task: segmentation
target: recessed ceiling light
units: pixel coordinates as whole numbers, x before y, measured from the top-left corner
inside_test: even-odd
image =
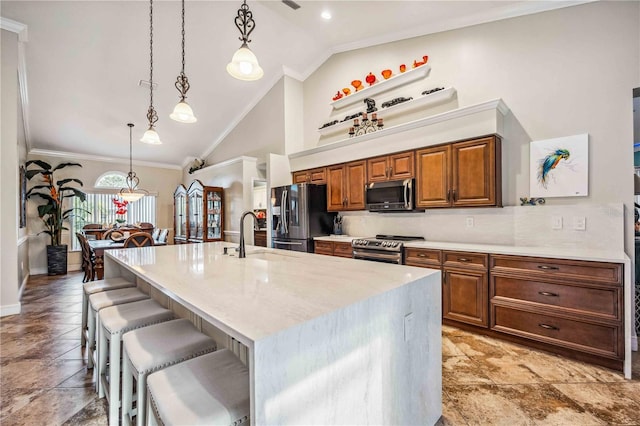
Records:
[[[321,13],[321,17],[326,20],[330,20],[332,17],[331,13],[328,11],[326,10]]]

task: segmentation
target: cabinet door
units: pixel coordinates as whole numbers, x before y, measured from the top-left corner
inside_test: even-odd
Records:
[[[309,182],[309,176],[307,171],[299,171],[293,173],[293,177],[292,179],[294,184],[305,183]]]
[[[347,175],[346,186],[347,210],[364,210],[366,204],[365,193],[366,171],[366,161],[358,161],[345,164],[346,177]]]
[[[389,180],[400,180],[412,178],[414,177],[414,166],[415,158],[414,151],[395,154],[389,156]]]
[[[308,171],[309,179],[310,183],[319,184],[327,184],[326,169],[327,168],[323,167],[321,168],[313,169]]]
[[[452,176],[453,206],[490,206],[497,205],[496,189],[501,183],[496,180],[496,141],[494,136],[482,139],[452,144]]]
[[[333,242],[333,255],[339,257],[352,258],[353,256],[353,250],[352,245],[351,243],[341,242]]]
[[[387,181],[389,173],[389,169],[388,156],[379,157],[373,158],[367,160],[367,170],[368,182],[376,182]]]
[[[223,239],[223,211],[224,207],[223,202],[223,189],[218,187],[205,187],[205,207],[204,218],[205,220],[203,241],[219,241]]]
[[[451,149],[450,145],[444,145],[420,150],[416,151],[417,165],[416,202],[416,207],[446,207],[450,206],[450,155]]]
[[[488,328],[488,280],[487,273],[482,271],[467,271],[454,269],[444,268],[443,285],[443,317],[448,319]]]
[[[330,241],[326,241],[318,240],[320,241],[315,241],[314,253],[318,254],[329,255],[333,255],[333,243]]]
[[[327,169],[328,178],[327,181],[327,211],[340,211],[345,209],[345,193],[344,189],[345,185],[344,166],[342,165],[329,167]]]

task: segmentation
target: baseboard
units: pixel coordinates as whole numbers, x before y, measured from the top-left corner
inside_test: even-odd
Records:
[[[16,303],[18,304],[0,306],[0,317],[19,314],[21,311],[21,303]]]
[[[638,351],[638,340],[637,336],[632,336],[631,339],[631,350],[634,351]]]
[[[46,267],[44,268],[30,268],[29,273],[29,275],[44,275],[48,274],[48,271]]]

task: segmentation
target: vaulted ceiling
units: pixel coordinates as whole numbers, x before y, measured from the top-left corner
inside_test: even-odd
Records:
[[[577,4],[585,1],[296,1],[301,7],[295,11],[280,1],[248,1],[257,25],[250,46],[258,57],[265,74],[261,80],[254,82],[238,81],[226,73],[226,65],[240,44],[238,31],[232,23],[241,1],[187,1],[186,6],[186,73],[192,86],[187,97],[199,121],[193,124],[176,123],[168,117],[179,98],[174,83],[180,71],[180,1],[173,0],[154,2],[154,98],[154,104],[159,115],[157,129],[164,144],[154,147],[137,142],[146,128],[146,114],[149,102],[149,88],[138,85],[140,80],[149,80],[149,1],[1,1],[1,16],[28,25],[28,41],[25,45],[27,142],[28,148],[110,158],[128,158],[128,122],[134,122],[134,158],[157,163],[184,166],[190,159],[211,151],[284,74],[303,80],[335,53],[421,35]],[[332,12],[332,20],[325,20],[319,16],[325,10]]]

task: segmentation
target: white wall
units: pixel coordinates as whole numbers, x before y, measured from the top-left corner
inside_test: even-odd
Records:
[[[17,75],[18,53],[18,39],[16,34],[1,29],[1,67],[0,74],[2,95],[1,100],[1,120],[2,124],[0,134],[1,139],[0,154],[0,209],[0,266],[0,316],[16,314],[20,312],[19,292],[20,282],[18,276],[18,199],[18,137],[17,133],[18,119],[17,111],[18,107],[18,92]]]
[[[584,133],[590,134],[589,197],[549,199],[547,204],[625,203],[625,247],[628,254],[633,252],[633,233],[632,88],[640,86],[640,2],[597,2],[587,4],[420,37],[335,55],[304,82],[305,149],[318,146],[318,125],[331,111],[329,104],[335,91],[357,78],[363,81],[368,72],[397,67],[401,63],[411,64],[413,59],[428,55],[432,71],[423,84],[424,90],[439,86],[453,86],[457,89],[459,106],[465,106],[496,98],[503,98],[524,131],[534,140]],[[529,194],[528,151],[523,146],[509,147],[509,140],[505,140],[503,161],[506,183],[512,192],[524,197]],[[385,143],[378,138],[374,143]]]
[[[169,169],[134,165],[133,169],[140,181],[139,187],[147,190],[152,193],[157,193],[157,227],[173,230],[173,194],[182,177],[182,171],[178,169]],[[96,179],[108,171],[117,171],[127,173],[129,169],[128,161],[116,163],[87,160],[80,160],[29,154],[28,160],[40,159],[54,166],[62,162],[71,161],[80,163],[83,167],[67,167],[56,172],[56,178],[74,177],[80,179],[84,185],[82,189],[90,192],[94,187]],[[43,228],[42,222],[37,215],[37,200],[28,200],[27,217],[28,226],[30,237],[30,254],[31,274],[37,274],[46,273],[46,245],[50,243],[49,237],[45,234],[37,235]],[[81,263],[80,252],[71,252],[68,257],[68,264],[76,269]],[[70,244],[70,234],[64,230],[62,239],[64,244]],[[35,182],[29,182],[30,187]]]

